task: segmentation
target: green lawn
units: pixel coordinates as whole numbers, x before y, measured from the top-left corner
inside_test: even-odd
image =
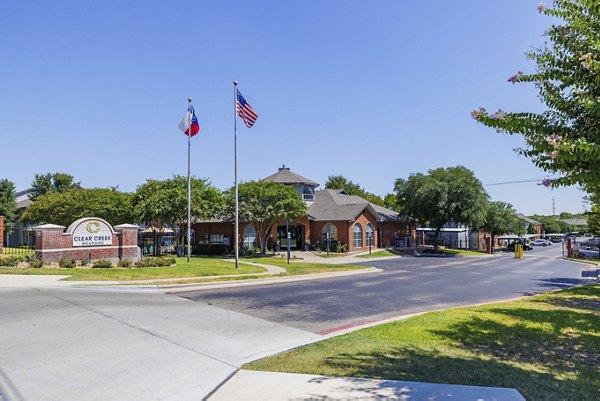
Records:
[[[359,255],[356,257],[363,258],[376,258],[381,257],[398,256],[398,255],[388,250],[379,250],[374,252],[373,252],[369,255],[370,254],[365,254]]]
[[[118,268],[106,269],[79,268],[69,269],[53,269],[49,268],[35,269],[26,269],[0,268],[0,274],[27,274],[38,275],[42,274],[59,275],[72,275],[65,280],[78,281],[93,281],[116,280],[120,281],[171,278],[198,277],[253,273],[264,272],[264,268],[243,263],[239,264],[239,269],[236,271],[234,263],[215,258],[191,258],[189,264],[184,257],[182,258],[177,258],[177,265],[169,267],[135,268],[125,269]]]
[[[266,264],[277,266],[279,266],[284,268],[289,272],[281,274],[281,276],[292,275],[298,275],[318,273],[323,273],[341,271],[366,269],[365,266],[346,265],[344,264],[336,265],[316,263],[308,263],[291,259],[289,265],[286,258],[272,257],[263,257],[261,258],[256,258],[242,259],[250,262]]]
[[[429,313],[402,321],[375,326],[300,348],[246,365],[247,369],[327,375],[376,378],[485,386],[516,387],[528,401],[543,400],[600,400],[600,284],[537,296],[517,301]]]
[[[455,249],[444,249],[442,253],[454,255],[476,256],[489,256],[487,253],[476,251],[467,250]]]

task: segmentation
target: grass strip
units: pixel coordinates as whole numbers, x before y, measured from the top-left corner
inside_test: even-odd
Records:
[[[370,254],[364,254],[358,255],[355,257],[362,258],[374,258],[383,257],[398,256],[398,254],[396,254],[388,250],[380,250],[373,252]]]
[[[600,302],[600,285],[580,287],[509,302],[428,313],[402,321],[379,325],[303,347],[245,365],[245,369],[338,376],[343,376],[484,386],[509,387],[517,388],[527,400],[596,400],[600,399]]]
[[[353,270],[361,270],[366,268],[365,266],[361,266],[345,264],[334,264],[312,263],[291,259],[289,265],[286,258],[276,257],[260,257],[258,258],[253,258],[241,259],[245,261],[270,265],[282,267],[286,269],[287,273],[280,274],[280,276],[298,275],[333,272]]]
[[[234,263],[215,258],[193,257],[188,264],[186,258],[177,258],[177,265],[166,267],[132,268],[116,268],[104,269],[82,268],[63,269],[53,268],[28,269],[0,268],[0,273],[5,274],[50,275],[72,275],[64,280],[73,281],[120,281],[191,277],[220,276],[224,275],[260,273],[265,272],[264,268],[244,263],[240,263],[236,271]]]

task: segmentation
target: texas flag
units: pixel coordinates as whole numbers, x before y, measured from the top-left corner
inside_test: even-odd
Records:
[[[199,132],[200,128],[196,114],[192,105],[190,105],[188,110],[183,118],[177,127],[186,135],[193,137]],[[191,127],[190,124],[190,115],[191,117]]]

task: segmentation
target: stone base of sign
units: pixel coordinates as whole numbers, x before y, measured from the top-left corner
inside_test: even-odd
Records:
[[[113,263],[117,263],[121,260],[129,260],[137,263],[141,258],[141,252],[137,244],[138,232],[138,226],[129,224],[118,225],[113,228],[106,221],[96,218],[83,218],[73,223],[66,231],[64,226],[47,224],[36,227],[36,255],[46,263],[55,263],[63,259],[94,261],[101,259],[109,260]]]
[[[3,252],[3,248],[4,232],[4,216],[0,215],[0,254],[4,253]]]

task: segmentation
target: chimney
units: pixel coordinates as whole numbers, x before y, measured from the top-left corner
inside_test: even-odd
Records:
[[[278,169],[280,171],[285,170],[289,171],[290,169],[290,168],[285,166],[285,163],[283,166]]]

